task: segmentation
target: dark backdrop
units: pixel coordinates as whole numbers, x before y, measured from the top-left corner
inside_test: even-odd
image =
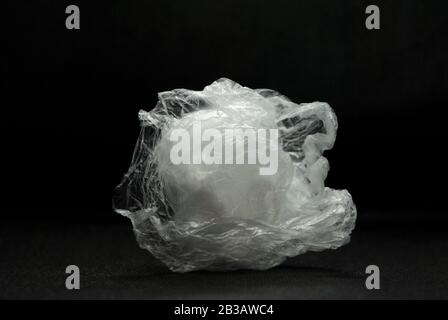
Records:
[[[276,89],[296,102],[327,101],[338,114],[340,128],[334,149],[326,153],[332,167],[326,184],[335,188],[347,188],[353,195],[361,220],[369,217],[378,218],[399,214],[406,216],[418,211],[420,217],[441,217],[446,206],[446,167],[445,151],[447,136],[447,6],[445,1],[345,1],[341,0],[287,1],[239,1],[235,0],[205,1],[79,1],[16,1],[2,5],[3,34],[1,56],[1,122],[2,216],[23,219],[47,217],[67,218],[71,221],[90,217],[118,219],[111,211],[111,193],[128,167],[139,130],[137,115],[139,108],[150,110],[157,102],[157,92],[177,88],[201,89],[220,77],[227,77],[248,87]],[[368,4],[377,4],[381,10],[381,30],[370,31],[365,28],[365,9]],[[65,7],[70,4],[78,4],[81,12],[81,30],[65,29]]]

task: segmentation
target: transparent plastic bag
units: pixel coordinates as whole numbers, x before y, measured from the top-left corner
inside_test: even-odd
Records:
[[[215,270],[254,269],[263,270],[276,266],[286,259],[306,252],[337,248],[349,242],[356,218],[356,208],[347,190],[335,190],[325,187],[324,182],[329,168],[328,161],[321,154],[332,147],[336,139],[337,121],[336,116],[328,104],[319,102],[298,105],[273,90],[247,88],[223,77],[200,91],[180,89],[159,93],[159,102],[151,112],[140,111],[141,132],[136,145],[130,168],[117,188],[114,198],[114,210],[131,219],[137,242],[177,273],[202,269]],[[278,129],[277,169],[274,175],[260,175],[261,164],[174,164],[170,157],[173,149],[172,132],[180,128],[192,133],[194,123],[202,123],[201,130],[212,128],[221,131],[229,128]],[[235,152],[248,152],[250,145],[236,142],[238,135],[229,142],[234,144]],[[267,137],[263,143],[270,146]]]

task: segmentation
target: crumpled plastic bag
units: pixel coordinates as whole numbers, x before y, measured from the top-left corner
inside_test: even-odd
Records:
[[[115,190],[114,209],[131,220],[138,244],[177,272],[187,272],[201,269],[214,270],[254,269],[263,270],[277,266],[286,259],[306,252],[337,248],[349,242],[356,218],[356,208],[347,190],[334,190],[323,186],[329,168],[328,161],[322,154],[325,150],[331,149],[335,141],[337,128],[336,116],[328,104],[320,102],[296,104],[273,90],[247,88],[223,77],[200,91],[180,89],[159,93],[159,101],[154,109],[148,112],[141,110],[139,114],[141,129],[129,170]],[[213,128],[221,132],[229,128],[278,129],[277,166],[275,174],[260,175],[261,164],[209,164],[174,164],[170,157],[175,143],[170,138],[177,128],[192,133],[194,123],[200,122],[202,130]],[[249,145],[235,142],[241,137],[235,136],[230,142],[237,153],[247,154]],[[269,146],[270,138],[266,137],[262,144]]]

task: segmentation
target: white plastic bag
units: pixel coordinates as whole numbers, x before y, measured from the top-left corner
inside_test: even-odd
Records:
[[[129,170],[116,190],[113,206],[117,212],[131,219],[138,243],[167,265],[172,271],[185,272],[202,269],[215,270],[253,269],[263,270],[276,266],[286,259],[305,252],[336,248],[348,242],[356,221],[356,208],[347,190],[333,190],[325,187],[324,183],[329,167],[323,152],[332,148],[336,137],[337,123],[336,116],[328,104],[319,102],[297,105],[275,91],[265,89],[251,90],[223,77],[200,91],[180,89],[159,93],[159,102],[151,112],[140,111],[141,131]],[[172,152],[175,144],[171,139],[173,132],[180,129],[192,134],[196,123],[201,123],[201,133],[208,129],[223,132],[228,129],[278,130],[277,149],[270,136],[257,141],[270,148],[270,155],[276,154],[275,173],[262,175],[260,169],[267,167],[259,162],[250,164],[184,163],[173,163]],[[237,135],[230,140],[224,138],[223,142],[234,144],[236,154],[251,152],[249,143],[238,144],[237,139],[244,138]]]

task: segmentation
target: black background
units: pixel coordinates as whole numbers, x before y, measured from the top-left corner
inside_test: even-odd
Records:
[[[448,7],[444,1],[350,1],[336,0],[292,1],[221,0],[217,1],[152,0],[148,1],[19,1],[2,5],[2,85],[0,129],[2,148],[1,214],[4,221],[60,221],[69,225],[81,221],[128,224],[111,210],[111,194],[128,167],[139,131],[138,109],[150,110],[157,103],[157,92],[178,88],[200,89],[223,76],[252,88],[269,88],[279,91],[295,102],[326,101],[333,107],[339,119],[339,132],[334,149],[325,153],[331,165],[327,186],[348,189],[357,205],[360,224],[366,228],[383,219],[395,219],[395,224],[408,231],[424,222],[445,220],[446,207],[446,170],[448,57],[447,24]],[[81,30],[65,29],[65,7],[77,3],[81,12]],[[368,4],[377,4],[381,11],[381,30],[367,30],[365,9]]]
[[[65,23],[67,1],[33,1],[12,6],[2,14],[8,23],[2,62],[2,85],[6,90],[2,97],[3,177],[4,214],[13,214],[16,206],[27,207],[26,215],[62,215],[60,208],[76,210],[78,214],[110,216],[112,190],[128,167],[138,132],[137,112],[140,108],[150,110],[157,102],[157,92],[181,87],[199,90],[220,77],[227,77],[248,87],[276,89],[296,102],[327,101],[338,114],[340,128],[335,148],[327,153],[331,166],[327,185],[337,188],[347,188],[353,195],[361,216],[366,210],[378,214],[388,211],[422,210],[427,214],[445,209],[445,191],[440,182],[446,178],[444,150],[446,145],[447,63],[448,52],[446,7],[442,1],[376,1],[381,10],[381,30],[370,31],[365,28],[365,8],[369,1],[172,1],[134,1],[80,2],[81,30],[66,30]]]

